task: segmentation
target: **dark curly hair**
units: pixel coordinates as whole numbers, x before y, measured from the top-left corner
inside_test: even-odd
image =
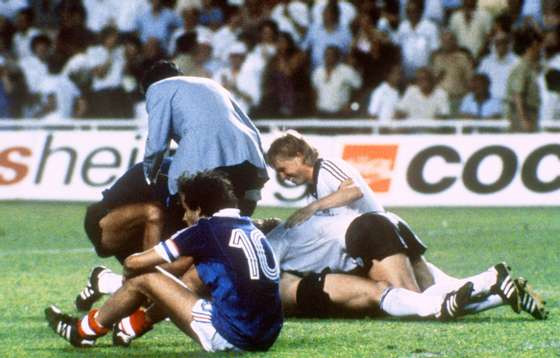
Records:
[[[214,170],[212,171],[205,171],[199,172],[191,176],[183,176],[178,179],[179,192],[181,193],[188,208],[192,210],[200,208],[202,216],[210,216],[222,209],[227,208],[236,208],[238,203],[233,190],[233,186],[225,173]]]

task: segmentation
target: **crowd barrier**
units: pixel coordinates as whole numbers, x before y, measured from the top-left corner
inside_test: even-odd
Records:
[[[452,135],[436,135],[432,134],[375,136],[369,135],[308,135],[309,139],[315,144],[322,156],[343,158],[353,164],[363,175],[385,206],[560,206],[560,135],[552,133],[530,134]],[[110,185],[133,164],[141,160],[145,141],[145,130],[121,128],[117,131],[67,130],[63,129],[0,131],[0,200],[43,200],[88,201],[99,200],[103,189]],[[270,171],[271,180],[266,184],[261,205],[284,206],[302,206],[305,202],[305,188],[281,181]],[[263,133],[263,145],[266,149],[277,133]]]

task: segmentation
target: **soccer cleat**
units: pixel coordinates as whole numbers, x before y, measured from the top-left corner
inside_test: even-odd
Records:
[[[464,314],[464,307],[469,303],[473,290],[473,282],[467,282],[457,290],[451,292],[446,295],[442,303],[440,311],[436,316],[436,318],[442,321],[447,321],[455,319],[459,317]]]
[[[131,344],[132,341],[142,336],[153,328],[152,326],[143,330],[140,334],[136,335],[132,335],[126,332],[122,325],[124,324],[122,320],[113,326],[113,330],[112,341],[114,346],[118,346],[127,347]]]
[[[77,328],[78,319],[62,312],[59,308],[54,305],[51,305],[45,309],[45,316],[50,327],[59,335],[75,347],[92,347],[95,343],[95,339],[80,337]]]
[[[75,305],[78,311],[89,311],[95,302],[99,300],[103,295],[99,290],[98,284],[100,275],[105,272],[110,272],[110,270],[103,266],[95,266],[92,270],[89,276],[87,286],[77,296],[75,300]]]
[[[520,301],[522,310],[528,313],[534,318],[538,320],[543,320],[547,319],[549,313],[547,309],[546,311],[545,304],[546,302],[539,296],[527,282],[525,278],[520,277],[513,280],[520,294]]]
[[[520,295],[519,291],[513,280],[511,276],[511,268],[504,262],[494,265],[494,269],[497,273],[497,280],[495,284],[491,287],[490,292],[499,295],[504,301],[510,305],[514,312],[519,313],[521,312]]]

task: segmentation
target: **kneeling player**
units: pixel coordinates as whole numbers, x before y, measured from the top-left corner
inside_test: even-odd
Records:
[[[74,346],[80,347],[93,345],[96,339],[103,335],[119,320],[135,312],[147,298],[154,302],[181,330],[201,344],[206,351],[245,350],[267,350],[277,338],[282,325],[282,315],[278,287],[279,269],[272,252],[263,234],[245,217],[241,217],[229,182],[217,173],[202,172],[190,178],[182,178],[179,184],[182,201],[185,208],[185,219],[190,224],[197,224],[179,232],[170,239],[147,251],[131,256],[125,260],[126,283],[98,310],[92,310],[82,319],[78,320],[61,312],[53,305],[44,311],[51,328]],[[164,271],[158,266],[185,256],[194,258],[196,270],[201,280],[210,289],[211,301],[202,299]]]

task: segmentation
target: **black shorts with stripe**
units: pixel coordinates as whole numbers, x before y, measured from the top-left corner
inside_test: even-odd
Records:
[[[347,251],[350,256],[361,259],[365,265],[369,265],[372,259],[378,260],[382,260],[387,257],[400,253],[407,255],[412,261],[423,255],[427,248],[424,244],[412,230],[407,223],[395,214],[387,212],[369,212],[361,215],[352,221],[347,230],[345,239]]]

